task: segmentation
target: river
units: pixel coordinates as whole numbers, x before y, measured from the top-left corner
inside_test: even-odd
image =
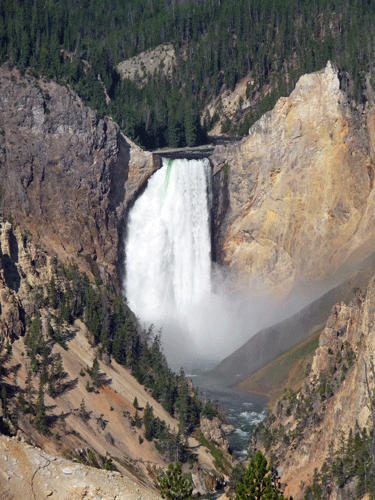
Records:
[[[212,198],[211,167],[207,158],[196,160],[163,158],[163,166],[150,177],[145,191],[136,201],[128,215],[125,245],[126,254],[124,288],[129,306],[145,325],[153,323],[155,327],[163,330],[162,338],[167,359],[173,369],[184,365],[186,373],[190,374],[195,386],[200,388],[202,398],[209,397],[220,402],[229,422],[237,429],[229,439],[231,448],[236,456],[246,456],[246,447],[251,435],[252,428],[265,418],[267,399],[261,396],[234,391],[208,376],[207,370],[213,367],[211,362],[197,362],[189,368],[186,364],[186,359],[194,359],[202,353],[209,352],[211,357],[223,358],[239,347],[244,333],[249,337],[249,321],[259,314],[260,305],[241,293],[239,299],[217,268],[213,273],[211,258],[211,216]]]
[[[204,368],[196,364],[186,368],[186,373],[198,390],[200,396],[203,401],[209,398],[213,401],[218,401],[226,416],[229,424],[233,425],[235,429],[234,433],[228,436],[229,447],[233,454],[237,458],[246,458],[247,452],[246,450],[254,428],[258,424],[264,420],[267,414],[267,404],[268,398],[264,396],[235,390],[224,385],[221,381],[210,376],[208,370],[213,367],[206,364]]]

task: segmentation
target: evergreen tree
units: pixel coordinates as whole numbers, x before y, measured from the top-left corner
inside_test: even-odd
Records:
[[[190,498],[192,493],[193,489],[192,485],[189,479],[183,477],[181,467],[179,463],[174,464],[170,463],[167,470],[159,480],[160,490],[162,498],[165,498],[169,500],[185,500]]]
[[[93,361],[92,368],[87,368],[87,371],[91,378],[95,387],[101,387],[102,383],[102,374],[100,371],[100,367],[99,362],[97,357],[95,357]]]
[[[34,414],[34,408],[33,397],[35,392],[32,383],[32,372],[30,369],[27,374],[27,377],[25,383],[25,390],[27,406],[27,410],[30,414]]]
[[[55,278],[56,277],[52,276],[49,283],[47,287],[49,305],[55,310],[58,306],[58,295]]]
[[[62,380],[67,376],[66,372],[64,371],[61,354],[57,353],[56,358],[52,361],[48,378],[48,393],[52,398],[56,397],[60,393],[61,389],[61,384]]]
[[[40,365],[40,361],[39,356],[43,356],[45,352],[46,346],[42,331],[42,326],[41,319],[38,313],[32,321],[28,329],[24,340],[27,354],[31,360],[31,367],[33,372],[36,373],[39,371]]]
[[[17,397],[17,402],[18,400],[19,407],[22,413],[25,413],[27,410],[27,404],[25,399],[24,394],[23,392],[20,392]]]
[[[135,414],[134,419],[131,420],[131,425],[138,427],[136,428],[141,428],[142,424],[142,419],[139,414],[137,408]]]
[[[267,466],[267,460],[259,450],[258,450],[254,456],[252,457],[243,477],[237,484],[235,500],[287,500],[276,487],[272,483],[271,474],[270,476],[271,466]]]
[[[86,407],[84,398],[82,398],[80,405],[79,414],[80,418],[86,422],[89,420],[90,416],[89,412],[88,412]]]
[[[154,418],[153,407],[149,405],[148,401],[146,404],[143,417],[143,421],[145,428],[145,438],[149,441],[153,440],[154,432]]]
[[[44,402],[44,390],[43,385],[41,382],[39,386],[38,397],[37,402],[35,408],[35,426],[38,431],[43,434],[49,434],[50,432],[47,421],[46,408]]]
[[[3,410],[3,413],[6,417],[8,410],[8,400],[6,386],[4,385],[2,385],[0,394],[2,410]]]

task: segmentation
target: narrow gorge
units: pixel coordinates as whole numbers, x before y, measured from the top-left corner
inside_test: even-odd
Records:
[[[315,481],[312,470],[323,465],[328,455],[329,433],[349,432],[356,425],[369,426],[365,389],[357,390],[364,377],[362,359],[369,363],[373,343],[374,205],[374,107],[358,108],[341,89],[338,70],[329,62],[324,70],[301,77],[294,91],[253,125],[243,140],[213,147],[202,160],[160,158],[164,153],[144,151],[123,135],[111,117],[98,118],[70,88],[22,74],[7,64],[0,68],[0,204],[2,219],[0,229],[0,316],[2,383],[8,403],[2,406],[1,423],[18,429],[19,447],[26,449],[26,440],[47,450],[84,463],[73,472],[79,476],[94,459],[102,467],[115,465],[119,472],[157,494],[157,474],[175,457],[186,452],[185,472],[191,475],[196,495],[213,493],[228,482],[231,466],[225,424],[212,418],[214,407],[204,398],[199,404],[192,384],[180,375],[167,371],[164,354],[176,370],[195,359],[219,365],[210,373],[222,384],[239,384],[242,391],[254,386],[254,372],[302,342],[312,342],[309,363],[299,365],[307,376],[295,386],[289,371],[285,378],[294,394],[283,400],[268,425],[272,436],[258,432],[256,445],[279,455],[278,470],[294,499],[303,498],[304,490]],[[22,497],[28,489],[28,482],[16,484],[16,461],[0,479],[0,492],[7,496],[13,487]],[[67,495],[54,483],[46,489],[59,499],[92,494],[87,482]],[[35,430],[35,407],[43,403],[52,435]],[[300,431],[300,417],[309,404],[316,419],[306,431]],[[147,440],[145,423],[151,405],[157,434]],[[240,406],[237,414],[254,412],[258,422],[265,417],[261,407]],[[16,437],[1,441],[1,453],[16,453]],[[63,364],[64,380],[53,386],[58,361]],[[190,433],[186,441],[179,442],[182,425]],[[321,385],[330,377],[336,378],[329,390]],[[329,500],[339,498],[338,488],[331,489]],[[181,400],[188,405],[189,411],[176,410]],[[310,431],[314,425],[322,439],[317,441]],[[350,406],[350,416],[344,417],[344,406]],[[165,379],[156,383],[157,370]],[[33,475],[34,457],[27,476]],[[10,415],[17,415],[17,425]]]

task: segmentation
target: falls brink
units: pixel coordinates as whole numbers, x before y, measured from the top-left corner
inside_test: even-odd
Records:
[[[219,361],[241,346],[253,334],[265,326],[265,319],[270,317],[273,303],[259,293],[256,297],[247,290],[233,285],[232,275],[211,263],[210,213],[211,205],[211,172],[209,160],[163,159],[163,166],[151,176],[144,192],[136,201],[129,214],[125,242],[125,270],[124,291],[129,305],[145,327],[153,323],[157,330],[162,327],[162,339],[165,353],[172,368],[177,369],[198,358]]]
[[[195,306],[201,303],[211,290],[211,248],[210,225],[211,173],[209,160],[163,159],[163,166],[150,178],[143,194],[138,198],[129,214],[125,246],[126,257],[125,292],[129,306],[142,321],[164,327],[165,323],[172,322],[187,325]]]

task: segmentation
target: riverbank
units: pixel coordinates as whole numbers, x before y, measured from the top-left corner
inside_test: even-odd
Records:
[[[195,367],[187,371],[188,376],[191,377],[194,386],[198,391],[200,396],[203,401],[210,399],[213,401],[217,400],[225,415],[229,424],[233,426],[235,430],[228,438],[230,450],[233,454],[235,458],[242,459],[246,458],[248,445],[253,430],[258,424],[264,420],[268,412],[268,397],[260,394],[256,394],[237,390],[226,386],[223,382],[208,375],[205,369],[209,369],[208,365],[205,367]]]

